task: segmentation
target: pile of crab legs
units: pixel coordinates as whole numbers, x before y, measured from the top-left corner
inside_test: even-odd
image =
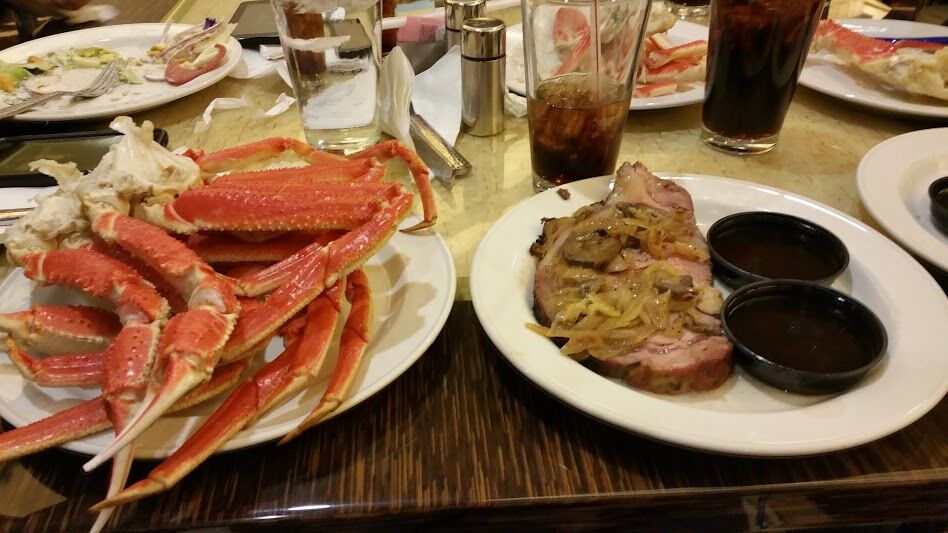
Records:
[[[280,442],[292,439],[333,412],[345,398],[368,343],[371,303],[370,289],[361,265],[390,238],[410,209],[413,198],[401,185],[381,181],[385,168],[379,161],[399,156],[406,162],[421,195],[424,219],[404,232],[432,226],[437,217],[427,169],[417,155],[396,141],[384,142],[348,157],[321,152],[293,139],[271,139],[209,154],[188,152],[210,182],[133,216],[111,211],[90,215],[95,243],[81,248],[28,253],[21,261],[26,276],[39,283],[71,286],[114,304],[115,313],[90,306],[41,307],[0,315],[0,330],[6,331],[8,354],[25,376],[44,386],[99,385],[103,394],[45,419],[0,434],[0,461],[19,457],[114,427],[116,439],[83,467],[87,472],[112,458],[112,473],[106,499],[91,508],[100,512],[93,529],[102,529],[114,507],[165,490],[175,484],[233,436],[275,406],[312,383],[329,348],[345,298],[351,303],[339,344],[338,361],[318,406]],[[238,385],[190,439],[140,481],[124,489],[134,452],[134,440],[164,414],[187,408],[234,387],[252,360],[278,334],[284,338],[285,351]],[[216,175],[268,158],[287,150],[295,152],[308,166]],[[239,261],[223,275],[208,265]],[[53,354],[36,358],[27,351]]]

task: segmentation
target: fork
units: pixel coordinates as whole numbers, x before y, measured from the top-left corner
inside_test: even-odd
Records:
[[[118,69],[115,62],[111,62],[87,87],[76,91],[57,91],[45,94],[41,94],[17,104],[0,109],[0,119],[7,118],[25,112],[42,103],[52,99],[67,95],[71,95],[83,98],[94,98],[102,95],[114,86],[118,80]]]

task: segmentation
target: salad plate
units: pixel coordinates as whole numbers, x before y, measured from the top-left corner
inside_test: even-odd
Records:
[[[508,90],[522,96],[526,96],[526,87],[523,39],[523,28],[521,23],[508,27],[506,34],[507,45],[506,80]],[[703,102],[705,89],[704,83],[693,83],[689,89],[669,95],[643,98],[632,98],[630,105],[631,111],[670,108],[691,105]],[[680,20],[665,34],[672,45],[679,45],[698,40],[708,40],[708,27],[685,21]]]
[[[876,313],[888,332],[889,348],[885,359],[861,383],[841,394],[812,396],[786,393],[757,381],[738,367],[727,381],[714,391],[676,395],[660,395],[638,390],[593,372],[564,354],[547,338],[527,329],[526,324],[536,322],[533,312],[533,287],[536,264],[528,249],[541,233],[541,218],[571,215],[579,207],[600,201],[610,192],[612,176],[593,178],[563,186],[570,194],[565,201],[554,189],[537,195],[512,208],[492,226],[478,247],[472,264],[470,286],[476,313],[487,334],[512,365],[536,385],[572,407],[618,428],[684,447],[728,454],[756,456],[791,456],[817,454],[854,447],[881,438],[908,425],[934,407],[948,391],[948,360],[943,356],[948,340],[948,299],[928,273],[901,248],[861,222],[837,210],[795,194],[747,182],[711,176],[663,174],[685,188],[693,199],[698,226],[703,233],[719,218],[742,211],[759,210],[785,213],[809,220],[835,233],[845,244],[851,255],[850,267],[833,283],[835,288],[858,299]],[[715,284],[726,295],[729,291],[723,285]]]
[[[370,342],[363,362],[355,376],[351,393],[331,416],[337,416],[374,395],[407,370],[433,342],[445,323],[454,301],[456,276],[453,260],[444,240],[438,234],[408,234],[396,232],[389,242],[368,260],[364,267],[372,290],[373,317]],[[0,357],[0,417],[18,427],[34,422],[98,395],[99,389],[74,387],[58,388],[40,387],[24,378],[4,352]],[[336,347],[344,320],[339,326],[322,371],[310,387],[291,397],[222,445],[221,451],[238,449],[279,438],[297,426],[313,409],[326,387],[335,364]],[[196,406],[161,418],[137,440],[136,457],[150,459],[167,457],[182,444],[225,399],[226,393]],[[64,304],[83,302],[74,292],[60,287],[39,288],[17,268],[0,286],[0,313],[26,309],[37,303]],[[98,453],[115,439],[111,430],[64,444],[65,449],[91,455]],[[283,352],[282,339],[274,339],[245,376]],[[410,217],[402,224],[406,227],[419,221],[418,217]]]
[[[948,236],[937,229],[932,219],[928,186],[937,179],[948,175],[948,128],[937,128],[912,132],[894,137],[875,146],[862,159],[857,170],[857,184],[861,200],[875,220],[892,236],[914,253],[942,269],[948,271]]]
[[[880,82],[854,69],[839,64],[826,54],[811,52],[799,78],[799,84],[830,96],[879,110],[914,116],[942,118],[948,117],[948,102],[930,97],[914,95],[886,87]],[[898,20],[844,19],[837,21],[844,27],[869,37],[884,38],[919,38],[948,37],[948,28],[931,24]]]
[[[107,93],[97,98],[87,99],[58,98],[12,118],[21,121],[62,121],[107,118],[151,109],[195,93],[216,83],[228,75],[241,61],[241,47],[235,39],[228,37],[225,45],[226,54],[221,65],[185,83],[176,86],[164,81],[152,81],[142,78],[139,83],[120,83]],[[148,50],[162,39],[166,25],[161,23],[144,23],[96,27],[59,34],[31,41],[0,51],[0,61],[7,63],[25,63],[30,56],[42,57],[52,53],[84,48],[89,49],[101,48],[127,58],[144,58]],[[193,27],[183,24],[174,24],[168,30],[171,35]],[[95,69],[85,69],[94,77]]]

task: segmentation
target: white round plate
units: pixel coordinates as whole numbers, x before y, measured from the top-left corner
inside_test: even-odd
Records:
[[[25,113],[15,116],[14,120],[29,121],[61,121],[109,118],[153,108],[192,94],[213,85],[228,75],[240,62],[242,49],[236,39],[230,38],[227,44],[227,56],[221,66],[182,85],[175,86],[162,81],[145,81],[141,84],[119,84],[108,93],[97,98],[71,101],[67,98],[60,98]],[[127,57],[142,57],[150,47],[159,41],[166,25],[157,22],[96,27],[59,34],[31,41],[0,51],[0,60],[8,62],[21,62],[31,55],[44,55],[50,52],[72,48],[96,46],[112,49]],[[173,33],[186,29],[190,25],[174,24],[169,31]]]
[[[333,415],[339,415],[375,394],[407,370],[433,342],[445,323],[454,301],[456,282],[455,268],[447,245],[438,234],[416,235],[396,233],[387,244],[366,263],[365,270],[370,282],[374,314],[369,347],[352,386],[352,392]],[[97,388],[55,388],[39,387],[23,378],[5,354],[0,354],[0,416],[17,427],[36,421],[97,395]],[[315,383],[308,389],[292,397],[226,443],[220,451],[238,449],[279,438],[295,427],[315,406],[326,386],[335,363],[335,351],[331,346],[329,355]],[[161,418],[138,439],[136,458],[164,458],[179,447],[223,400],[225,394],[192,408]],[[69,303],[76,295],[60,287],[38,288],[17,269],[0,287],[0,313],[24,309],[35,303]],[[91,455],[98,453],[113,440],[113,432],[108,431],[65,444],[62,448]],[[274,359],[282,350],[282,339],[275,339],[265,351],[266,362]]]
[[[819,57],[823,54],[810,54],[798,80],[800,84],[824,94],[877,109],[908,115],[930,117],[948,118],[948,101],[922,96],[887,88],[880,82],[853,68],[839,65],[830,60]],[[871,37],[893,38],[948,37],[948,28],[931,24],[897,20],[844,19],[837,21],[849,29]]]
[[[897,240],[912,251],[943,270],[948,271],[948,237],[934,226],[930,212],[929,185],[937,179],[948,175],[948,128],[939,128],[912,132],[894,137],[875,146],[862,158],[857,171],[857,183],[861,199],[873,217]]]
[[[506,82],[509,90],[520,95],[526,95],[525,65],[523,43],[523,31],[522,24],[516,24],[508,28],[506,32],[507,45]],[[704,83],[694,83],[690,89],[670,95],[645,98],[632,98],[630,105],[630,110],[637,110],[658,109],[685,106],[704,102]],[[679,20],[667,33],[668,38],[675,46],[698,40],[708,40],[708,27],[697,24]]]
[[[888,331],[888,357],[857,386],[837,396],[808,396],[786,393],[758,382],[737,368],[733,377],[715,391],[674,396],[646,393],[599,375],[561,354],[552,342],[524,327],[535,320],[532,311],[532,287],[536,263],[527,250],[541,232],[541,218],[571,215],[578,207],[602,200],[609,191],[612,177],[593,178],[566,186],[572,196],[565,201],[552,189],[521,202],[496,222],[483,239],[473,259],[470,283],[475,312],[493,343],[517,369],[544,390],[577,409],[619,428],[686,447],[738,455],[785,456],[815,454],[848,448],[875,440],[910,424],[936,405],[948,389],[948,358],[944,357],[948,339],[948,300],[933,279],[906,252],[864,224],[836,210],[791,193],[746,182],[702,175],[675,175],[671,178],[688,190],[694,201],[698,225],[703,231],[723,216],[752,209],[788,213],[819,223],[840,237],[851,253],[851,264],[833,286],[861,300],[879,316]]]

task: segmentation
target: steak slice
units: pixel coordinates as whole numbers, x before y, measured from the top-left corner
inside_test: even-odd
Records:
[[[594,355],[587,352],[572,355],[581,359],[584,365],[603,375],[623,379],[634,387],[658,393],[672,394],[714,389],[727,380],[733,368],[731,343],[723,336],[719,319],[722,295],[713,288],[706,243],[695,223],[692,199],[686,190],[673,182],[655,177],[640,163],[625,163],[618,169],[614,188],[604,201],[581,208],[570,217],[544,219],[544,231],[530,250],[538,260],[534,283],[534,314],[540,324],[549,327],[560,312],[589,295],[606,295],[641,283],[641,271],[656,263],[677,275],[654,282],[654,289],[659,293],[670,292],[669,298],[695,299],[696,308],[689,312],[678,312],[676,316],[686,325],[679,335],[670,336],[666,331],[659,329],[635,345],[598,346]],[[610,233],[611,223],[621,224],[623,219],[646,216],[655,221],[671,216],[676,222],[675,244],[691,248],[691,254],[671,252],[658,257],[644,244],[629,236]],[[589,227],[606,228],[588,232]],[[553,339],[562,345],[567,339]]]

